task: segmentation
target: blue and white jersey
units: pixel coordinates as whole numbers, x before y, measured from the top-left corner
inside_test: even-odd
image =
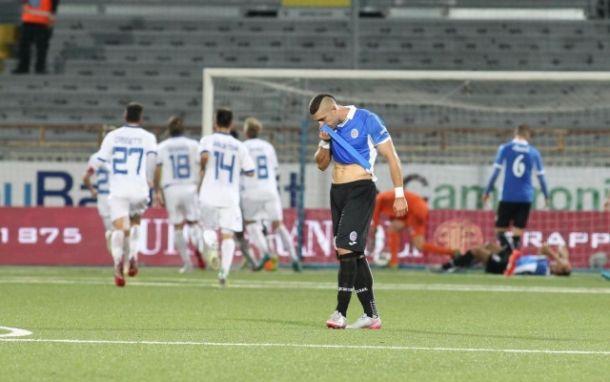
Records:
[[[200,153],[207,153],[208,157],[206,165],[205,171],[200,190],[200,199],[209,205],[219,207],[239,206],[240,200],[240,174],[245,173],[254,172],[256,168],[245,145],[240,141],[225,133],[217,133],[202,138],[199,145]]]
[[[500,200],[507,202],[512,202],[531,203],[534,196],[534,191],[532,183],[532,179],[533,171],[536,170],[545,196],[548,196],[544,179],[544,170],[542,160],[540,154],[536,148],[524,140],[518,139],[514,139],[499,147],[496,158],[494,162],[494,173],[488,185],[486,193],[490,192],[492,188],[499,171],[504,167],[504,178],[502,194]]]
[[[371,164],[371,169],[373,168],[377,155],[376,146],[385,142],[391,139],[387,129],[379,117],[375,114],[365,109],[359,109],[354,106],[348,106],[350,110],[345,121],[337,126],[335,131],[349,144],[366,160]],[[330,146],[331,154],[334,161],[341,164],[358,164],[356,160],[344,149],[337,143],[331,141]]]
[[[546,256],[538,255],[526,255],[519,257],[516,261],[514,274],[527,275],[550,275],[550,270],[549,261]]]
[[[156,138],[153,134],[136,125],[127,125],[106,134],[97,156],[98,161],[107,165],[109,170],[110,196],[123,197],[149,197],[149,187],[147,173],[150,154],[156,156],[157,143]]]
[[[88,163],[88,170],[94,172],[95,176],[95,188],[97,191],[98,195],[109,195],[109,172],[107,166],[98,162],[97,158],[98,154],[97,152],[90,156]]]
[[[192,139],[182,136],[172,137],[165,140],[158,145],[157,166],[162,166],[162,171],[161,184],[163,188],[178,185],[197,185],[199,180],[200,161],[199,148],[199,143]]]

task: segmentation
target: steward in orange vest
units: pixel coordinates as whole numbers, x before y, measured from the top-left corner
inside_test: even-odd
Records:
[[[30,67],[30,50],[33,43],[36,47],[37,53],[36,57],[35,72],[38,74],[46,74],[46,61],[52,30],[55,20],[55,16],[59,4],[59,0],[23,0],[21,35],[19,47],[19,62],[17,68],[12,72],[15,74],[22,74],[29,73]]]

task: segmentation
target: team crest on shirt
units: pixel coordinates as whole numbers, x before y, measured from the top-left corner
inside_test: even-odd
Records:
[[[349,245],[353,245],[356,244],[358,236],[357,232],[356,231],[352,231],[351,233],[350,231],[349,238],[350,240]]]
[[[354,129],[351,130],[350,134],[352,139],[356,139],[359,135],[359,134],[358,130],[354,128]]]

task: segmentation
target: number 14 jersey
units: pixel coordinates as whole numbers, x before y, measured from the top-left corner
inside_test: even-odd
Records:
[[[206,164],[205,173],[200,191],[200,200],[204,200],[206,204],[220,207],[239,206],[240,198],[240,174],[254,172],[255,167],[246,147],[242,142],[225,133],[215,133],[201,139],[199,147],[201,154],[208,153],[208,159]]]

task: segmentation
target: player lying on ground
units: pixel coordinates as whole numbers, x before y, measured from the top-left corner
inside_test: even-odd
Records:
[[[551,274],[561,276],[568,276],[571,272],[571,266],[569,262],[569,253],[565,247],[559,247],[558,250],[554,250],[546,244],[539,248],[536,255],[524,253],[518,250],[512,250],[509,246],[501,247],[495,243],[486,243],[472,248],[462,255],[456,257],[447,263],[443,264],[442,269],[446,271],[453,271],[460,268],[468,268],[473,266],[478,263],[483,265],[486,273],[497,274],[504,274],[509,277],[516,274],[527,275],[546,275]]]
[[[403,192],[409,206],[409,211],[405,216],[399,217],[395,215],[393,208],[394,196],[394,189],[377,194],[375,208],[372,219],[373,233],[383,229],[381,222],[381,217],[384,216],[390,221],[387,238],[391,258],[389,263],[390,267],[397,267],[401,232],[406,229],[410,234],[413,246],[419,251],[426,253],[433,253],[452,256],[459,253],[459,249],[435,245],[425,241],[425,237],[428,220],[428,208],[427,203],[423,198],[416,194],[411,192]],[[381,250],[383,250],[383,246],[375,241],[375,250],[373,254],[373,258],[378,257]]]

